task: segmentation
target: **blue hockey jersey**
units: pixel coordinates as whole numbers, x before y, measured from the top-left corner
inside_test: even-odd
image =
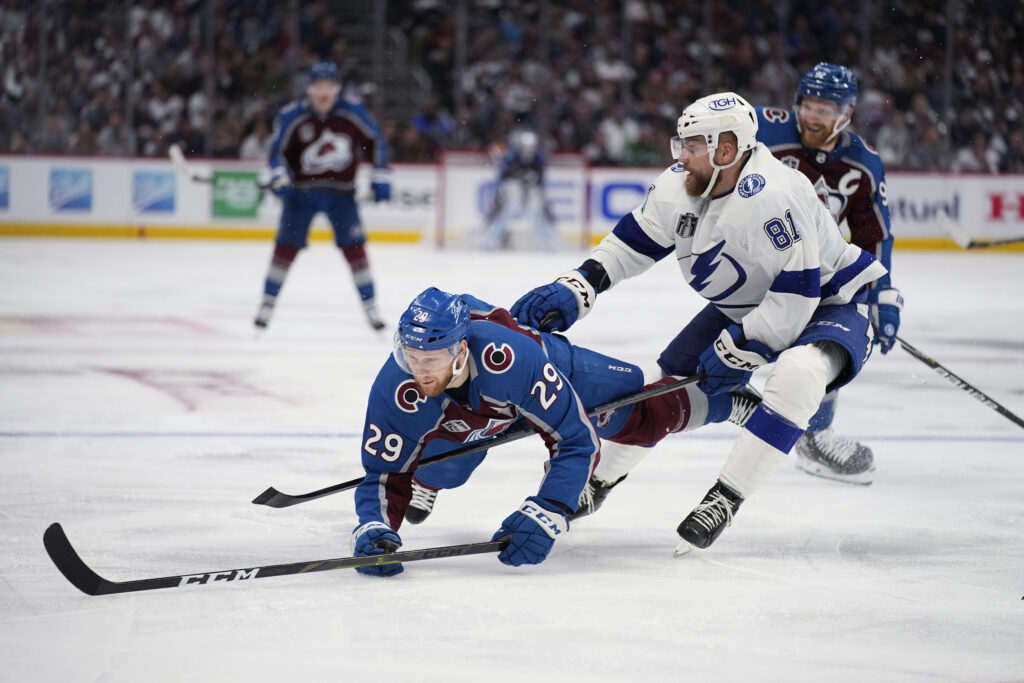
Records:
[[[369,396],[361,450],[366,476],[354,493],[359,524],[379,520],[398,530],[411,498],[411,479],[424,454],[429,457],[433,441],[469,443],[499,434],[522,418],[543,438],[551,456],[537,495],[575,510],[581,493],[599,455],[599,441],[583,403],[561,370],[551,361],[546,350],[551,336],[517,324],[507,312],[466,294],[461,295],[472,311],[468,336],[468,394],[464,403],[446,392],[437,397],[421,396],[412,377],[401,369],[393,357],[388,359],[377,375]]]

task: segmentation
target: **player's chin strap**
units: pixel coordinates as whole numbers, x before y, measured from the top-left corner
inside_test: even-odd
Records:
[[[719,174],[721,170],[729,168],[733,166],[743,158],[744,153],[737,151],[737,154],[733,161],[725,165],[719,165],[714,162],[714,154],[717,149],[717,145],[708,148],[708,155],[709,161],[714,170],[713,171],[709,183],[700,196],[705,199],[710,193],[716,182]]]
[[[452,378],[446,386],[446,389],[455,386],[457,386],[463,373],[466,369],[468,362],[468,346],[464,353],[460,352],[452,361]],[[459,364],[460,355],[463,363]]]
[[[837,120],[833,127],[833,131],[826,140],[826,143],[830,142],[836,138],[850,123],[852,119],[852,107],[848,107],[847,114]]]

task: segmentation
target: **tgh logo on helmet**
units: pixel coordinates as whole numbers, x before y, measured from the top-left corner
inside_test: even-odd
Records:
[[[737,106],[737,100],[733,97],[722,97],[707,103],[708,108],[714,111],[725,111]]]

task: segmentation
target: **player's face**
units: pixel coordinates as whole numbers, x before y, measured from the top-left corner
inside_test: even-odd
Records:
[[[465,347],[460,347],[460,353],[454,358],[447,349],[427,350],[420,350],[408,348],[403,349],[404,357],[412,373],[418,389],[423,395],[434,398],[444,391],[453,378],[455,364],[465,351]]]
[[[312,103],[313,110],[317,113],[322,115],[327,113],[333,105],[340,92],[340,84],[330,79],[318,79],[310,84],[308,90],[308,94]]]
[[[706,189],[711,180],[713,169],[710,162],[706,140],[702,135],[684,138],[678,148],[677,160],[684,166],[688,173],[685,182],[686,193],[692,196],[700,196]]]
[[[804,146],[816,149],[823,147],[834,129],[836,122],[840,116],[840,105],[835,102],[809,96],[803,96],[797,111],[800,127],[801,141]]]

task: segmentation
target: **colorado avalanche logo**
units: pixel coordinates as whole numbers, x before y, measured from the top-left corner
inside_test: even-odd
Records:
[[[762,111],[764,117],[767,121],[772,122],[784,123],[790,119],[790,112],[787,110],[775,108],[764,108]]]
[[[418,404],[425,403],[427,399],[418,390],[414,381],[408,380],[399,385],[395,394],[395,402],[399,409],[407,413],[415,413],[418,409]]]
[[[347,135],[342,133],[337,133],[325,127],[318,139],[309,144],[300,155],[300,163],[303,173],[310,175],[316,175],[330,171],[339,172],[345,169],[353,162],[353,146],[351,138]]]
[[[766,184],[764,177],[756,173],[752,173],[740,179],[737,185],[740,196],[747,198],[754,196],[764,188]]]
[[[482,355],[482,361],[485,368],[493,374],[501,374],[505,372],[513,365],[515,356],[513,350],[508,344],[502,343],[499,348],[493,341],[484,348]]]

